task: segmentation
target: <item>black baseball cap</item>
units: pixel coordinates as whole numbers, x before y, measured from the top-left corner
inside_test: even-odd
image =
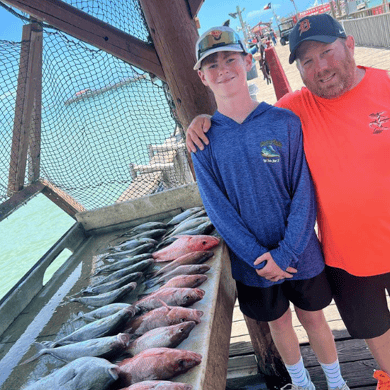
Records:
[[[298,22],[294,27],[289,36],[289,44],[290,50],[289,63],[292,64],[296,58],[296,51],[301,43],[305,41],[316,41],[326,43],[332,43],[338,38],[348,38],[343,27],[340,23],[328,14],[320,14],[305,17],[298,21]]]

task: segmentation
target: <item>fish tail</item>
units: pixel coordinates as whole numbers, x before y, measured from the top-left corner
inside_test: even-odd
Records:
[[[30,358],[20,363],[22,365],[26,364],[35,360],[41,356],[41,355],[45,353],[46,346],[40,343],[36,342],[34,342],[34,344],[38,350],[38,352]]]

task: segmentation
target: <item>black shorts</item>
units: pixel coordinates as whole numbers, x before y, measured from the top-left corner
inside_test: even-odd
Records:
[[[270,322],[280,318],[287,310],[291,302],[300,309],[308,311],[318,311],[328,306],[332,299],[332,293],[324,271],[312,279],[294,281],[286,280],[282,283],[265,288],[248,286],[236,281],[239,306],[242,313],[248,317],[258,321]]]
[[[380,336],[390,329],[390,314],[386,298],[386,290],[390,292],[390,273],[375,276],[365,277],[358,277],[350,274],[342,269],[330,267],[326,267],[328,278],[330,284],[334,295],[334,299],[342,319],[348,331],[352,337],[359,339],[368,339]]]

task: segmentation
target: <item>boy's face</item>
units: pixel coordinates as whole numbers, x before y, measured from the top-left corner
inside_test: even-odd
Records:
[[[213,92],[216,97],[226,97],[231,96],[240,92],[242,87],[247,88],[246,77],[247,79],[247,72],[251,70],[252,64],[252,56],[248,54],[244,56],[239,52],[222,51],[213,54],[208,57],[202,62],[202,66],[200,70],[198,70],[198,74],[203,84],[209,87]]]

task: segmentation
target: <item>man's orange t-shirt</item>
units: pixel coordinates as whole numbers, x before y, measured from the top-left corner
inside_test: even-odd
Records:
[[[337,99],[325,99],[315,96],[305,87],[298,91],[284,96],[276,105],[290,110],[300,117],[302,124],[306,157],[316,189],[318,205],[318,223],[326,264],[343,269],[356,276],[371,276],[390,272],[390,79],[386,71],[369,68],[359,67],[365,70],[365,76],[357,86]]]

